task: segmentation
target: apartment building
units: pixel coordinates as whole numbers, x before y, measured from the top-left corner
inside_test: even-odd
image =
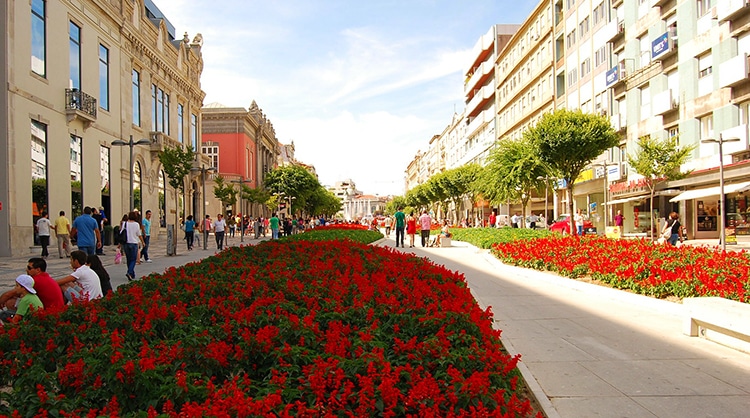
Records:
[[[170,188],[157,156],[165,146],[190,145],[197,149],[200,143],[200,109],[205,95],[200,86],[202,35],[176,37],[174,28],[150,0],[117,1],[95,0],[72,1],[66,0],[9,0],[1,6],[4,42],[3,99],[7,111],[2,117],[2,160],[6,162],[0,181],[0,256],[28,254],[35,241],[34,223],[44,210],[54,219],[61,210],[72,220],[86,206],[103,207],[109,219],[118,219],[131,209],[152,210],[163,226],[170,214],[174,214],[174,191]],[[159,228],[154,228],[152,240],[158,240]],[[131,171],[134,191],[131,204]]]
[[[625,232],[646,233],[650,228],[646,214],[651,208],[646,197],[648,193],[638,175],[626,166],[627,156],[637,152],[636,141],[641,137],[675,138],[683,146],[697,146],[684,170],[693,170],[687,179],[663,183],[653,207],[662,218],[672,210],[680,213],[692,238],[718,238],[722,198],[719,194],[720,157],[724,165],[726,221],[738,234],[748,234],[748,200],[744,193],[750,189],[750,148],[748,144],[748,105],[750,101],[749,63],[750,45],[750,11],[745,0],[655,0],[632,2],[616,0],[611,3],[611,20],[606,34],[611,50],[612,58],[606,81],[611,107],[609,112],[613,125],[622,137],[621,147],[610,154],[611,161],[621,162],[622,178],[607,184],[614,208],[624,211],[626,219]],[[723,156],[719,154],[719,146],[706,140],[722,141]]]

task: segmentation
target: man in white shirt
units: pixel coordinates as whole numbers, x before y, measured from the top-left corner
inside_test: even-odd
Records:
[[[48,213],[44,210],[41,214],[41,218],[37,221],[36,226],[37,231],[39,238],[40,243],[42,247],[42,251],[41,255],[44,260],[48,257],[48,248],[50,241],[50,230],[56,228],[52,224],[48,217]]]
[[[82,300],[91,300],[103,297],[103,294],[99,277],[90,267],[86,265],[87,255],[84,251],[78,250],[71,252],[70,263],[75,272],[55,281],[59,284],[67,302],[71,302],[75,299]]]
[[[224,219],[222,214],[218,214],[216,219],[213,223],[213,227],[217,244],[217,248],[219,251],[223,250],[224,236],[227,225]]]

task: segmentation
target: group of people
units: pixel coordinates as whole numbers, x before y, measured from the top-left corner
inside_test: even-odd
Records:
[[[73,271],[64,277],[55,280],[47,272],[47,264],[45,258],[35,257],[28,260],[25,273],[18,276],[15,280],[15,287],[0,296],[0,325],[18,323],[36,310],[45,309],[61,309],[65,304],[96,299],[102,297],[113,290],[109,275],[96,254],[88,254],[80,250],[71,251],[70,260],[70,265]]]
[[[393,223],[395,223],[396,239],[395,248],[400,246],[405,249],[404,239],[406,234],[409,236],[410,248],[414,248],[417,229],[419,227],[422,247],[427,247],[431,245],[440,246],[442,237],[451,237],[448,220],[444,220],[441,230],[433,243],[430,242],[430,232],[432,225],[432,218],[425,209],[417,218],[412,210],[408,216],[403,212],[403,208],[399,207],[393,216]],[[390,218],[386,218],[386,235],[389,236],[389,227],[387,221]]]
[[[41,257],[46,260],[49,255],[49,247],[53,230],[57,240],[58,254],[59,258],[69,257],[72,250],[71,240],[74,236],[79,249],[91,254],[103,255],[101,238],[103,229],[108,222],[103,208],[85,207],[83,214],[75,218],[72,223],[66,216],[65,211],[60,211],[58,216],[53,223],[49,218],[48,212],[42,210],[40,218],[35,222],[35,230],[42,248]]]

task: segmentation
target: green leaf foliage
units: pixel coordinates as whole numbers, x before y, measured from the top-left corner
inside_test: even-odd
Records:
[[[171,147],[166,146],[159,154],[159,159],[167,176],[169,185],[174,189],[184,191],[184,179],[190,172],[196,154],[190,146],[184,148],[179,146]]]

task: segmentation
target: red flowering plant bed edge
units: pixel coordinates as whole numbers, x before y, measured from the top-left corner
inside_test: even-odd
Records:
[[[659,245],[643,240],[629,240],[590,236],[582,237],[552,235],[544,238],[515,241],[511,243],[499,243],[492,245],[492,253],[502,261],[506,263],[533,269],[551,271],[570,278],[587,277],[613,287],[659,298],[680,298],[702,296],[716,296],[748,303],[750,293],[750,255],[746,252],[721,251],[708,247]]]
[[[350,415],[530,416],[530,402],[520,400],[516,393],[520,375],[516,367],[519,358],[507,355],[499,341],[499,332],[492,328],[492,312],[480,310],[467,288],[463,276],[419,258],[389,249],[342,241],[269,242],[253,247],[232,248],[216,256],[127,285],[106,299],[72,306],[62,312],[38,313],[20,327],[0,331],[0,384],[13,388],[0,396],[0,414],[32,415],[46,413],[73,416],[164,414],[171,416],[262,415],[299,416]]]

